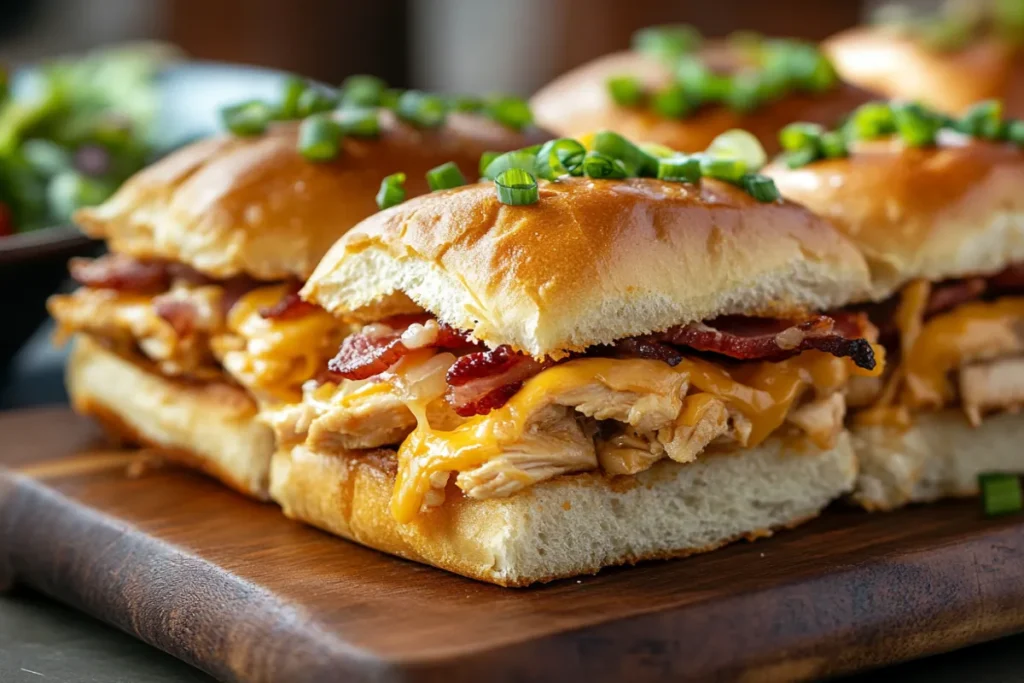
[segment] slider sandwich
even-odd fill
[[[947,3],[943,10],[925,15],[916,15],[901,6],[888,6],[873,25],[854,28],[831,37],[821,45],[844,80],[887,97],[913,100],[950,114],[961,115],[977,101],[991,98],[1004,100],[1008,115],[1024,117],[1024,4],[1016,0],[979,1],[969,3]]]
[[[345,107],[324,113],[326,91],[308,90],[297,101],[315,109],[302,122],[269,120],[272,105],[253,101],[227,111],[226,120],[235,135],[204,140],[184,148],[135,175],[105,204],[77,212],[76,219],[88,235],[105,240],[111,253],[96,259],[75,259],[70,264],[71,274],[82,286],[72,294],[51,297],[48,306],[63,336],[75,339],[67,371],[67,386],[75,410],[95,417],[126,441],[165,449],[168,455],[203,470],[243,493],[266,499],[273,432],[257,418],[258,406],[301,398],[301,385],[331,357],[347,330],[333,317],[298,299],[298,289],[337,237],[374,211],[382,175],[407,171],[409,195],[427,192],[429,176],[476,174],[479,156],[487,150],[516,148],[540,137],[535,128],[520,132],[483,113],[438,114],[438,99],[418,92],[402,98],[403,109]],[[284,103],[296,101],[292,90]]]
[[[851,429],[862,467],[855,498],[869,509],[888,509],[908,503],[977,493],[979,472],[1024,469],[1024,421],[1018,413],[1024,393],[1024,122],[1003,119],[997,102],[983,102],[959,119],[951,119],[915,105],[872,103],[852,115],[844,130],[824,132],[813,126],[791,126],[781,134],[790,151],[767,171],[785,197],[802,203],[833,222],[856,242],[871,268],[876,305],[862,307],[879,330],[889,359],[886,375],[872,379],[857,378],[848,395]]]
[[[849,378],[879,372],[866,316],[837,310],[867,293],[868,273],[864,259],[827,221],[779,197],[770,181],[754,172],[764,155],[751,135],[735,130],[716,142],[719,156],[651,155],[612,132],[592,135],[594,149],[568,138],[496,158],[487,170],[495,179],[405,201],[364,221],[333,246],[300,293],[304,300],[363,327],[345,339],[323,373],[306,383],[302,402],[267,411],[279,438],[271,475],[271,496],[292,517],[377,549],[495,584],[518,586],[596,571],[605,566],[706,552],[738,538],[753,539],[811,518],[853,486],[857,465],[842,423]]]
[[[701,43],[700,36],[688,27],[669,26],[644,29],[634,36],[633,50],[604,56],[563,75],[539,91],[530,101],[539,123],[559,135],[580,136],[594,130],[610,129],[632,139],[658,143],[686,152],[702,152],[718,134],[740,127],[753,133],[772,154],[776,151],[776,133],[783,125],[796,120],[810,120],[830,125],[870,97],[863,91],[840,82],[827,58],[811,44],[790,40],[750,37]]]

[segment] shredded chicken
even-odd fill
[[[963,409],[972,425],[978,426],[984,413],[1001,410],[1016,410],[1024,404],[1024,357],[1018,356],[964,366],[959,369],[959,386]]]
[[[842,429],[846,408],[846,403],[841,393],[835,393],[827,397],[810,401],[791,411],[786,417],[786,421],[802,430],[820,447],[824,448],[833,443]]]

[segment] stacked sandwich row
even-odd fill
[[[292,122],[280,113],[296,93],[259,109],[236,134],[196,143],[138,174],[105,204],[78,214],[84,230],[107,241],[111,254],[70,265],[82,288],[49,303],[63,333],[76,337],[67,376],[73,404],[128,441],[156,447],[254,497],[274,500],[288,515],[374,548],[498,584],[520,585],[600,570],[603,566],[710,550],[737,538],[754,538],[814,517],[832,501],[850,496],[872,509],[974,492],[978,471],[1020,467],[1015,408],[1024,398],[1024,336],[1024,197],[1016,190],[1024,173],[1021,126],[985,102],[958,119],[915,105],[856,99],[840,129],[805,122],[782,127],[773,164],[751,133],[718,131],[705,151],[676,150],[651,127],[637,141],[605,129],[560,139],[528,123],[519,104],[396,93],[364,79],[338,97],[300,96],[298,102],[332,101]],[[754,103],[746,117],[770,107],[818,108],[842,86],[805,90],[829,62],[805,45],[785,45],[791,78]],[[693,102],[699,117],[734,117],[729,101]],[[663,119],[675,130],[690,124],[686,117]]]

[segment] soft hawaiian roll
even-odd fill
[[[259,405],[300,398],[301,382],[332,355],[347,329],[336,319],[297,299],[296,291],[337,237],[377,209],[375,198],[384,176],[400,171],[408,173],[409,194],[428,192],[427,170],[452,160],[468,175],[475,177],[482,152],[514,148],[544,139],[535,128],[519,133],[481,115],[452,114],[440,125],[419,128],[382,109],[359,111],[360,117],[376,116],[376,131],[341,137],[335,158],[313,161],[300,151],[303,123],[273,123],[265,134],[245,137],[220,137],[192,144],[135,175],[103,205],[79,211],[75,218],[89,235],[106,240],[112,253],[98,259],[72,261],[71,273],[83,286],[71,295],[52,297],[48,305],[63,334],[83,335],[68,371],[73,404],[82,412],[95,415],[127,439],[165,448],[252,496],[265,497],[273,442],[271,429],[256,419]],[[126,403],[122,379],[128,378],[148,396]],[[228,412],[211,407],[211,401],[232,394]]]
[[[637,51],[621,52],[599,58],[562,75],[539,91],[530,102],[539,124],[561,135],[578,136],[600,129],[613,130],[637,141],[659,143],[680,151],[693,152],[705,149],[716,136],[727,130],[738,128],[748,130],[756,136],[770,153],[778,151],[776,133],[781,126],[796,120],[807,120],[833,126],[845,114],[870,98],[868,94],[828,76],[811,91],[792,82],[781,83],[771,94],[753,95],[753,99],[732,103],[722,101],[721,96],[701,96],[700,85],[680,81],[676,75],[680,59],[691,60],[697,71],[713,73],[720,79],[754,80],[767,78],[768,68],[758,62],[755,51],[724,43],[714,43],[695,52],[672,59]],[[661,110],[653,103],[658,94],[680,87],[679,96],[687,101],[684,107],[672,113],[670,104]],[[613,94],[614,79],[632,80],[640,90],[634,101],[617,99]],[[793,43],[793,49],[802,51],[804,60],[814,52],[812,46]],[[786,45],[789,41],[766,41],[772,45]],[[822,56],[825,71],[832,70]]]
[[[781,162],[765,169],[785,196],[818,212],[850,236],[865,255],[872,272],[874,297],[882,302],[866,308],[888,350],[888,376],[871,381],[859,380],[849,398],[853,436],[862,463],[856,498],[867,507],[886,509],[912,502],[977,493],[979,473],[1023,468],[1024,456],[1016,436],[1024,430],[1024,420],[1015,414],[1024,399],[1024,195],[1024,153],[1016,142],[984,140],[943,128],[931,144],[911,148],[899,135],[850,144],[847,157],[816,161],[794,169]],[[996,129],[1018,130],[1017,123],[1005,122]]]
[[[1017,45],[990,34],[967,35],[952,45],[937,43],[911,31],[885,25],[875,25],[849,29],[826,40],[822,46],[845,81],[888,97],[918,101],[951,114],[960,114],[980,99],[1000,99],[1006,103],[1008,113],[1017,116],[1024,115],[1024,54]]]
[[[302,403],[278,407],[268,419],[279,434],[270,493],[290,516],[375,548],[485,581],[515,586],[597,571],[603,566],[705,552],[738,538],[755,538],[813,517],[853,485],[857,465],[842,425],[844,390],[851,375],[878,371],[865,316],[820,314],[867,295],[868,270],[858,251],[826,222],[801,207],[715,180],[672,182],[647,178],[602,179],[566,176],[541,183],[527,204],[514,204],[491,183],[474,184],[414,199],[365,220],[330,250],[304,288],[301,296],[335,315],[367,323],[347,339],[318,381],[307,383]]]

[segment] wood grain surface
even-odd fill
[[[502,589],[369,551],[284,519],[273,506],[250,502],[195,474],[158,463],[151,456],[97,449],[97,430],[62,409],[6,414],[0,422],[0,510],[0,588],[22,582],[73,605],[227,681],[299,683],[309,681],[621,681],[703,680],[761,682],[815,679],[930,654],[1024,630],[1024,517],[984,520],[973,500],[874,515],[839,507],[797,530],[680,561],[649,563],[531,589]]]

